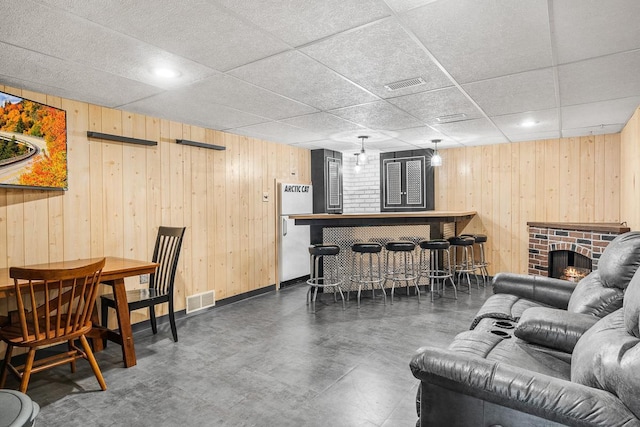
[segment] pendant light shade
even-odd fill
[[[434,143],[434,151],[430,161],[432,167],[437,167],[442,165],[442,158],[439,153],[437,149],[437,144],[442,141],[439,139],[435,139],[430,142]]]
[[[360,157],[360,153],[355,153],[356,159],[354,170],[357,174],[358,173],[361,171]]]
[[[368,162],[368,158],[364,148],[364,141],[370,137],[366,136],[359,136],[358,138],[362,139],[361,140],[361,150],[357,157],[357,165],[361,165],[359,166],[366,165]]]

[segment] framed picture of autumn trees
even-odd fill
[[[66,111],[26,99],[0,92],[0,187],[49,189],[56,190],[67,190],[67,144]]]

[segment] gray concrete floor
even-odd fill
[[[415,399],[418,383],[410,372],[409,361],[420,345],[447,346],[456,334],[468,328],[475,313],[491,292],[490,288],[458,293],[459,299],[439,298],[431,304],[429,293],[424,293],[420,304],[414,296],[397,296],[393,305],[383,305],[381,298],[363,298],[361,308],[357,309],[354,294],[345,311],[328,295],[323,296],[314,315],[305,304],[306,286],[296,285],[277,292],[272,292],[178,320],[179,343],[173,343],[168,324],[161,324],[155,337],[148,328],[134,334],[138,365],[129,369],[123,368],[120,347],[111,342],[105,351],[95,354],[109,389],[101,391],[86,362],[78,361],[75,375],[65,366],[33,375],[27,394],[42,407],[36,425],[48,427],[61,426],[296,426],[414,426],[416,422]],[[17,388],[17,381],[9,377],[6,387]]]

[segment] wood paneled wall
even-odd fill
[[[491,274],[506,271],[526,274],[528,254],[528,221],[587,222],[616,222],[630,220],[620,216],[620,133],[576,138],[566,138],[441,150],[444,165],[436,169],[436,210],[475,210],[479,213],[466,227],[464,231],[488,234],[487,252]]]
[[[187,226],[177,275],[176,310],[185,309],[185,296],[214,289],[218,300],[276,284],[276,180],[310,183],[310,151],[298,148],[83,103],[0,86],[0,90],[61,108],[67,111],[69,188],[66,192],[14,189],[0,189],[0,267],[111,255],[139,259],[150,259],[158,226]],[[85,136],[88,130],[157,141],[158,146],[142,146],[90,139]],[[225,152],[176,144],[175,139],[186,139],[225,146]],[[127,287],[140,287],[138,278],[130,278]],[[146,318],[146,313],[140,312],[131,319],[135,322]],[[269,193],[268,202],[263,202],[263,193]]]
[[[640,109],[639,107],[626,125],[621,134],[621,198],[620,202],[622,218],[626,221],[632,230],[640,230],[640,170],[639,166],[640,154]]]

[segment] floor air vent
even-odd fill
[[[215,306],[215,291],[214,290],[188,296],[186,299],[186,313],[188,314],[192,312],[204,309],[210,307]]]
[[[406,88],[424,84],[427,82],[423,79],[419,77],[418,78],[414,78],[397,82],[391,83],[384,86],[388,91],[393,91]]]

